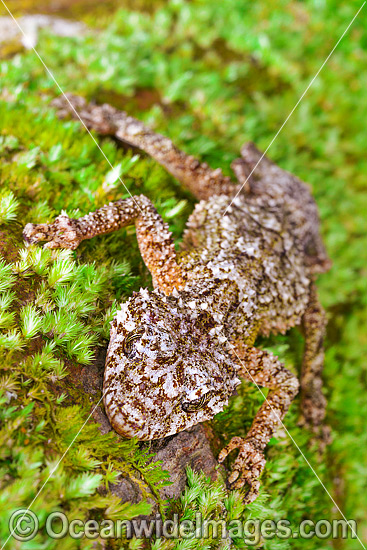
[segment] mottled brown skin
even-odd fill
[[[325,399],[320,388],[323,357],[322,342],[325,326],[325,315],[318,301],[314,279],[316,274],[327,270],[330,264],[320,237],[317,208],[306,185],[265,158],[249,176],[262,154],[251,144],[245,145],[232,168],[243,189],[222,174],[178,150],[169,139],[153,132],[140,122],[108,105],[96,106],[87,104],[84,99],[70,95],[69,100],[87,125],[103,134],[112,135],[147,152],[183,183],[200,200],[188,221],[181,252],[176,254],[170,230],[147,197],[141,195],[114,202],[77,220],[60,215],[53,224],[26,225],[23,236],[30,243],[47,241],[45,246],[75,249],[81,241],[134,223],[142,258],[153,276],[154,292],[142,289],[122,305],[112,324],[104,381],[104,404],[112,426],[122,435],[147,440],[171,435],[212,417],[226,405],[241,376],[270,390],[245,438],[234,437],[218,456],[221,462],[235,447],[239,450],[229,481],[237,489],[247,484],[246,502],[252,502],[259,493],[259,477],[265,465],[264,449],[285,415],[300,386],[297,379],[272,353],[254,347],[256,335],[283,332],[296,325],[301,325],[305,336],[305,348],[301,379],[302,422],[315,432],[327,436],[321,425],[325,414]],[[54,101],[62,117],[70,112],[70,106],[63,97]]]

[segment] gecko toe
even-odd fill
[[[228,478],[228,482],[231,484],[235,482],[238,478],[240,474],[240,472],[239,471],[234,469],[231,473],[229,477]]]
[[[222,451],[219,456],[221,463],[233,449],[238,448],[239,452],[233,466],[232,471],[228,478],[228,482],[232,489],[242,489],[246,484],[249,488],[243,500],[247,504],[254,501],[258,495],[260,486],[259,478],[265,466],[266,461],[262,450],[256,447],[255,443],[251,440],[247,440],[239,437],[234,437],[230,442]]]

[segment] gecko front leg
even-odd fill
[[[239,452],[234,464],[232,472],[228,479],[234,488],[241,488],[247,483],[249,488],[245,496],[245,502],[248,504],[254,501],[258,495],[260,486],[259,477],[263,470],[266,462],[264,455],[264,449],[282,420],[299,389],[298,379],[270,352],[247,346],[238,342],[232,351],[235,359],[238,363],[240,376],[271,390],[258,412],[246,437],[234,437],[230,442],[221,452],[218,458],[219,462],[223,461],[233,449],[238,448]]]
[[[72,219],[64,214],[58,216],[52,224],[26,224],[23,233],[24,239],[30,244],[46,240],[45,246],[49,248],[64,248],[75,249],[83,240],[90,239],[97,235],[110,233],[128,225],[135,224],[138,243],[142,257],[153,278],[153,285],[168,295],[174,288],[181,289],[184,284],[184,274],[181,268],[177,263],[173,239],[168,227],[147,197],[140,195],[111,203],[79,219]]]

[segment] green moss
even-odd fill
[[[73,253],[44,251],[36,247],[24,249],[20,233],[26,222],[51,222],[63,209],[76,217],[127,194],[118,176],[132,193],[146,193],[171,225],[177,244],[194,201],[165,171],[143,155],[117,147],[113,140],[96,138],[115,169],[111,171],[88,135],[74,122],[57,120],[49,101],[60,92],[33,53],[29,51],[0,62],[1,167],[0,320],[0,504],[5,520],[15,507],[28,506],[82,426],[101,395],[87,396],[77,380],[82,368],[88,368],[100,346],[107,345],[108,323],[119,303],[141,286],[151,285],[131,228],[84,243]],[[100,34],[65,40],[43,31],[38,50],[63,88],[100,101],[108,99],[172,138],[179,146],[229,173],[229,165],[246,139],[265,149],[360,6],[354,2],[341,6],[335,2],[273,2],[180,0],[152,6],[149,12],[131,4],[99,23]],[[365,218],[366,214],[367,164],[365,153],[366,85],[363,15],[359,16],[269,151],[275,161],[311,184],[322,216],[322,232],[335,267],[317,283],[329,317],[325,367],[325,390],[329,403],[327,420],[333,431],[333,443],[322,461],[309,443],[309,434],[297,426],[297,400],[284,423],[347,517],[359,522],[359,535],[363,537],[366,485],[366,350],[367,292]],[[122,504],[108,491],[101,494],[96,489],[115,482],[117,469],[134,477],[148,496],[167,480],[159,467],[150,470],[145,453],[135,441],[121,441],[113,432],[102,436],[94,423],[88,422],[33,506],[43,520],[52,509],[66,510],[74,517],[128,517],[147,512],[149,505]],[[332,503],[289,437],[280,429],[267,451],[268,460],[259,500],[244,510],[237,493],[224,497],[221,486],[190,473],[187,492],[180,501],[172,504],[167,513],[177,510],[182,518],[200,509],[210,517],[288,518],[295,529],[301,519],[331,518],[337,514]],[[244,435],[262,399],[255,387],[244,383],[227,410],[214,419],[216,451],[232,436]],[[296,330],[287,335],[261,341],[296,371],[301,362],[302,340]],[[42,530],[34,544],[51,548],[88,548],[66,540],[50,542]],[[320,548],[320,540],[292,540],[292,548]],[[267,541],[263,547],[288,549],[290,541]],[[181,540],[174,546],[158,539],[153,548],[185,548]],[[355,540],[334,543],[340,548],[360,548]],[[0,540],[7,539],[6,521],[1,524]],[[140,548],[139,541],[129,542],[129,548]],[[235,539],[235,547],[243,548],[243,542]]]

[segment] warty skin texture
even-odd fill
[[[140,122],[108,105],[95,106],[76,96],[68,97],[88,126],[141,148],[162,164],[200,199],[188,221],[180,254],[176,253],[170,231],[148,198],[142,195],[114,202],[77,220],[61,215],[51,224],[27,224],[23,235],[29,243],[47,241],[45,246],[75,249],[81,241],[134,223],[142,257],[152,275],[155,291],[142,289],[122,305],[112,324],[104,378],[104,404],[112,426],[120,434],[145,440],[169,436],[214,416],[225,407],[241,376],[271,390],[257,414],[246,438],[234,437],[218,456],[221,462],[236,447],[239,451],[228,480],[237,489],[247,484],[246,502],[254,501],[259,491],[259,477],[265,465],[264,449],[286,413],[299,388],[299,381],[272,353],[253,347],[257,335],[283,332],[299,324],[305,336],[305,350],[301,376],[302,402],[302,422],[327,442],[328,434],[322,423],[325,413],[325,401],[321,389],[325,316],[318,301],[314,279],[316,274],[327,270],[330,264],[320,237],[317,208],[306,185],[274,164],[265,157],[248,180],[246,179],[262,154],[251,144],[246,144],[232,167],[239,183],[246,183],[240,193],[238,185],[227,177],[179,151],[169,139],[154,133]],[[62,117],[70,110],[63,97],[54,101]]]

